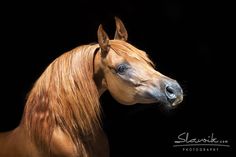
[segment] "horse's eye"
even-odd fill
[[[127,72],[128,66],[125,64],[122,64],[118,65],[118,66],[116,70],[116,72],[122,75],[125,74],[126,70]]]

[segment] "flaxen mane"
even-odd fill
[[[38,146],[44,151],[50,151],[50,142],[53,131],[56,127],[60,127],[73,141],[80,151],[84,148],[80,148],[83,141],[77,141],[81,137],[94,134],[94,129],[100,126],[100,114],[99,95],[93,77],[93,68],[94,57],[98,44],[94,45],[87,45],[78,47],[62,55],[49,65],[48,67],[37,81],[29,94],[24,113],[22,122],[26,124],[29,134]]]

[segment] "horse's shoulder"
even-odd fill
[[[68,157],[72,157],[76,156],[76,148],[71,139],[60,129],[55,129],[53,133],[53,134],[50,146],[50,150],[53,156]]]

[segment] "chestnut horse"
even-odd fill
[[[114,40],[110,40],[100,24],[97,32],[98,38],[98,44],[80,46],[70,51],[65,53],[53,61],[46,69],[37,81],[29,94],[24,111],[23,117],[19,126],[12,131],[0,134],[0,157],[105,157],[109,156],[109,148],[107,139],[100,125],[100,109],[99,98],[107,89],[116,101],[125,105],[132,105],[138,103],[161,103],[171,107],[175,106],[181,102],[183,98],[183,93],[179,84],[174,80],[162,74],[154,69],[154,65],[145,52],[136,48],[127,42],[128,36],[126,29],[120,19],[115,18],[116,24],[116,30]]]

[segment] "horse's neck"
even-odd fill
[[[25,154],[28,154],[29,150],[32,157],[38,157],[40,151],[35,144],[29,135],[24,122],[23,120],[19,127],[13,131],[5,134],[0,135],[0,138],[2,137],[2,140],[0,139],[0,148],[2,149],[4,145],[5,152],[14,154],[13,150],[18,150],[14,153],[23,154],[22,156],[26,156]],[[95,130],[94,138],[90,139],[92,138],[86,136],[81,138],[81,143],[87,152],[88,156],[96,156],[100,157],[100,156],[104,157],[109,156],[108,147],[108,142],[106,136],[101,128],[98,128],[98,130]],[[76,150],[75,146],[71,139],[58,127],[54,128],[52,137],[50,145],[51,153],[55,154],[55,156],[76,156],[75,150]],[[106,90],[104,76],[101,65],[101,57],[100,52],[97,52],[94,61],[94,79],[98,90],[100,95]],[[8,154],[7,155],[2,155],[0,150],[0,157],[7,156],[12,156]],[[8,142],[8,145],[4,144]],[[14,155],[17,156],[21,155]]]
[[[104,77],[104,73],[102,69],[102,65],[101,60],[102,60],[100,50],[96,53],[94,60],[94,81],[95,81],[100,97],[106,90],[106,85]]]

